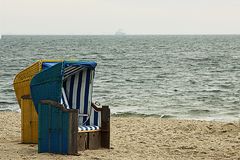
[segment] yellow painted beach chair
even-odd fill
[[[19,105],[21,110],[21,139],[22,143],[38,143],[38,116],[32,101],[30,94],[30,83],[32,79],[34,76],[45,68],[49,67],[43,64],[45,64],[45,63],[54,65],[53,64],[57,62],[60,62],[60,60],[39,60],[20,72],[15,76],[14,83],[13,83],[16,96]]]

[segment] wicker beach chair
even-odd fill
[[[99,109],[92,101],[92,93],[95,68],[97,64],[94,62],[75,62],[63,61],[37,74],[31,81],[31,95],[38,115],[39,123],[38,127],[39,133],[38,152],[47,152],[65,154],[76,154],[80,150],[91,149],[106,148],[110,148],[110,111],[108,106],[103,106]]]
[[[52,66],[57,62],[61,62],[58,60],[39,60],[23,70],[18,73],[15,77],[13,84],[16,97],[21,110],[21,142],[24,143],[38,143],[38,116],[32,101],[30,94],[30,82],[35,75],[43,70],[48,68]]]

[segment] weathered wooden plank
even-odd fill
[[[69,131],[68,135],[69,133],[68,149],[68,154],[71,154],[76,155],[78,151],[78,113],[76,112],[70,112],[69,115]]]
[[[110,148],[110,111],[109,106],[102,106],[101,117],[101,126],[102,124],[101,131],[101,146],[104,148]]]
[[[88,141],[89,139],[88,144],[88,149],[93,149],[91,150],[96,149],[102,148],[101,147],[101,132],[99,131],[95,131],[97,132],[89,132],[88,135]]]
[[[78,145],[78,149],[79,151],[83,151],[83,150],[87,149],[88,143],[88,138],[87,134],[89,133],[78,132],[78,137],[77,135],[78,140],[77,138]]]
[[[72,113],[72,138],[73,136],[72,141],[72,152],[73,154],[77,154],[78,150],[78,140],[77,142],[78,134],[78,110],[76,110],[76,111]]]

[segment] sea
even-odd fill
[[[42,59],[84,60],[95,61],[98,63],[94,82],[93,101],[97,101],[102,104],[110,106],[112,114],[118,116],[154,116],[164,118],[189,119],[231,121],[240,119],[240,35],[118,35],[96,35],[98,36],[88,35],[61,36],[45,35],[28,36],[22,35],[3,35],[0,41],[0,111],[20,111],[15,95],[13,87],[13,80],[16,74],[36,61]]]

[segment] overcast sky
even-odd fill
[[[113,34],[119,29],[121,29],[128,34],[240,34],[240,0],[0,0],[0,34],[85,34]]]

